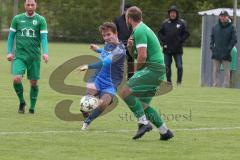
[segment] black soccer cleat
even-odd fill
[[[167,133],[163,134],[160,134],[160,140],[165,141],[166,141],[174,137],[173,133],[172,133],[168,128]]]
[[[34,114],[35,110],[34,112],[34,109],[29,109],[29,113],[32,114]]]
[[[26,103],[24,102],[22,103],[20,103],[19,106],[18,113],[23,114],[25,113],[25,109]]]
[[[143,124],[138,124],[138,130],[134,137],[132,139],[136,140],[137,139],[141,138],[145,133],[151,131],[152,129],[152,125],[149,123],[145,125]]]

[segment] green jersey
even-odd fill
[[[146,47],[147,49],[147,57],[146,62],[149,67],[158,65],[163,66],[165,66],[164,61],[164,57],[161,49],[160,44],[157,37],[153,31],[146,25],[142,22],[133,30],[133,36],[135,49],[137,50],[137,48],[142,47]]]
[[[10,31],[12,31],[16,33],[16,47],[15,56],[16,58],[31,59],[40,59],[41,51],[41,33],[47,33],[47,26],[45,18],[36,13],[32,16],[31,17],[27,15],[25,14],[27,13],[21,13],[23,14],[16,15],[13,19],[11,24]]]

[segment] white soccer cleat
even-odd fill
[[[90,125],[84,122],[82,127],[81,130],[84,131],[88,129],[89,126]]]

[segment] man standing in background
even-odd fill
[[[125,4],[124,9],[124,11],[122,15],[116,18],[115,17],[114,23],[116,24],[118,33],[118,37],[120,41],[122,41],[126,48],[127,48],[127,41],[129,38],[132,32],[132,29],[127,26],[125,16],[127,9],[131,7],[133,5],[127,4]],[[130,79],[134,73],[134,58],[129,54],[128,50],[126,50],[128,66],[127,71],[127,79]]]
[[[164,20],[160,27],[160,29],[158,33],[158,37],[161,42],[163,49],[166,68],[166,73],[168,84],[172,85],[171,74],[171,70],[172,58],[173,56],[176,65],[177,71],[177,85],[179,85],[182,83],[183,69],[182,61],[183,49],[183,44],[188,37],[189,37],[189,33],[187,29],[186,22],[182,19],[179,18],[179,12],[176,7],[177,6],[171,6],[169,10],[168,9],[168,14],[169,18],[165,20]]]
[[[46,64],[48,61],[48,57],[47,24],[45,18],[35,12],[37,4],[34,0],[26,0],[24,6],[26,12],[17,15],[13,18],[10,29],[8,39],[8,49],[7,60],[12,62],[13,85],[16,93],[20,102],[19,106],[18,113],[24,113],[26,104],[24,99],[23,92],[22,78],[27,69],[27,78],[29,79],[31,87],[30,92],[30,104],[29,113],[33,114],[34,112],[39,90],[37,82],[40,78],[41,48],[41,44],[43,51],[42,57]],[[13,49],[14,39],[16,36],[16,49],[14,53]]]
[[[224,68],[224,81],[223,86],[225,87],[229,87],[230,79],[230,71],[229,67],[231,60],[232,62],[231,51],[237,42],[236,32],[235,28],[232,23],[231,19],[230,19],[227,11],[223,10],[219,15],[219,20],[218,22],[212,29],[211,37],[210,48],[212,52],[213,72],[213,87],[217,87],[219,86],[220,72],[220,65],[222,64]]]

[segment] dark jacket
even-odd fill
[[[183,52],[183,44],[185,40],[189,37],[189,33],[187,29],[186,23],[183,19],[179,19],[179,13],[176,7],[174,6],[172,6],[168,11],[168,16],[171,10],[172,11],[176,11],[177,15],[176,19],[173,20],[169,18],[163,21],[163,22],[160,27],[160,29],[158,33],[158,37],[160,41],[163,48],[163,52],[166,54],[182,54]]]
[[[237,42],[236,32],[235,28],[232,24],[231,20],[229,18],[229,21],[225,24],[223,24],[219,21],[212,29],[211,37],[210,48],[212,51],[212,59],[220,60],[224,60],[231,61],[231,51],[234,46]]]
[[[125,46],[127,45],[127,41],[131,34],[132,30],[128,28],[127,24],[126,23],[125,14],[124,14],[120,16],[116,18],[115,17],[114,23],[115,23],[117,27],[118,35],[119,40],[123,42]]]

